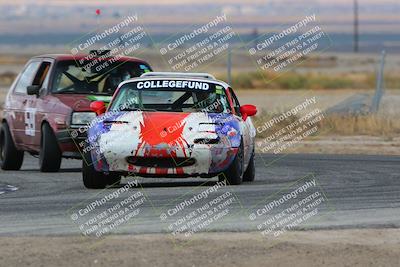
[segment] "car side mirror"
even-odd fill
[[[257,113],[257,109],[256,106],[248,104],[249,105],[243,105],[240,107],[240,111],[242,115],[243,120],[246,120],[248,116],[253,116]]]
[[[104,113],[105,113],[106,109],[105,103],[102,101],[95,101],[91,103],[90,106],[91,111],[95,112],[98,116]]]
[[[39,93],[39,89],[41,88],[37,85],[29,85],[31,86],[27,86],[27,94],[30,95],[36,95],[36,97]]]

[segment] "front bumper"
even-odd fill
[[[82,132],[77,129],[71,128],[67,129],[61,130],[55,133],[58,143],[62,152],[63,157],[68,158],[74,158],[78,159],[82,158],[83,149],[85,145],[87,137],[87,133],[86,132]]]
[[[150,148],[152,149],[143,151],[131,151],[131,153],[115,153],[116,149],[112,151],[99,151],[95,149],[91,150],[92,159],[95,170],[105,172],[110,172],[128,173],[141,176],[162,177],[181,177],[202,176],[206,177],[213,176],[226,170],[230,165],[234,159],[238,149],[230,147],[224,147],[212,145],[195,145],[184,153],[166,153],[165,149]]]

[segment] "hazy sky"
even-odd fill
[[[244,2],[243,0],[174,0],[145,0],[147,1],[139,0],[15,0],[11,1],[7,0],[0,0],[0,4],[15,5],[23,4],[27,4],[27,3],[40,5],[41,4],[54,4],[75,5],[79,4],[94,5],[104,5],[111,4],[115,5],[120,4],[154,5],[155,4],[159,5],[178,4],[204,4],[208,3],[239,4],[267,4],[271,2],[278,2],[275,0],[248,0]],[[337,4],[350,4],[354,1],[350,0],[334,0],[336,1],[328,0],[279,0],[279,2],[292,2],[308,4],[316,3],[323,4],[325,3],[330,4],[334,3]],[[361,4],[369,4],[373,3],[378,4],[400,4],[400,0],[357,0]]]

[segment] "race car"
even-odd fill
[[[108,107],[101,101],[96,101],[91,104],[91,109],[99,115],[89,126],[86,146],[83,152],[82,173],[84,186],[88,188],[102,188],[119,183],[122,176],[163,177],[212,177],[216,176],[232,185],[237,185],[245,181],[253,181],[255,176],[254,147],[256,131],[250,117],[256,114],[257,110],[253,105],[241,105],[232,89],[227,83],[217,80],[210,74],[193,73],[150,72],[124,82],[119,85]]]
[[[153,70],[145,61],[131,57],[109,57],[106,50],[98,50],[85,54],[52,54],[37,56],[30,59],[11,87],[5,100],[0,132],[0,162],[2,170],[18,170],[22,166],[25,151],[39,156],[39,167],[42,172],[55,172],[59,170],[62,158],[81,158],[81,152],[78,144],[86,139],[86,132],[82,127],[97,116],[90,108],[90,102],[97,100],[110,101],[113,94],[120,82]]]

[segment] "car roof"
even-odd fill
[[[50,58],[54,59],[58,61],[71,60],[78,60],[83,59],[89,55],[85,54],[78,54],[74,55],[70,54],[42,54],[44,55],[39,55],[32,58]],[[117,61],[128,61],[133,62],[144,63],[148,64],[147,62],[143,60],[138,58],[132,57],[123,56],[118,58]]]
[[[146,72],[148,73],[144,73],[139,77],[180,77],[184,78],[188,77],[195,78],[202,78],[216,80],[216,78],[212,75],[208,73],[200,73],[176,72]]]

